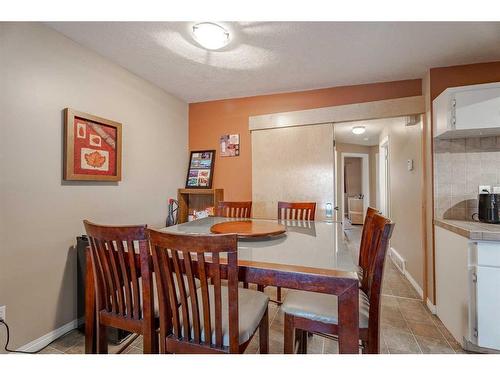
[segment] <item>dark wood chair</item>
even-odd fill
[[[217,209],[216,216],[232,218],[251,218],[251,213],[252,201],[238,202],[224,201],[219,203]]]
[[[278,204],[278,220],[306,220],[315,221],[316,202],[283,202],[279,201]]]
[[[278,201],[278,220],[282,220],[315,221],[316,202],[286,202]],[[277,292],[276,303],[281,304],[282,302],[282,294],[281,287],[277,287]]]
[[[145,225],[131,226],[106,226],[94,224],[84,219],[84,223],[90,244],[90,257],[92,265],[95,292],[96,320],[96,353],[107,353],[107,327],[112,327],[143,335],[144,340],[143,353],[152,353],[157,352],[157,343],[155,331],[154,310],[151,257]]]
[[[160,353],[243,353],[258,328],[259,330],[260,353],[267,353],[269,328],[268,317],[268,298],[265,294],[253,290],[238,288],[237,235],[191,235],[167,233],[149,229],[148,233],[150,240],[159,301]],[[200,279],[200,288],[196,289],[195,278]],[[222,278],[227,278],[227,286],[222,284]],[[179,293],[176,293],[176,282],[177,282]]]
[[[368,260],[367,271],[364,275],[359,292],[359,315],[360,339],[362,343],[364,353],[379,353],[380,332],[379,327],[381,296],[381,288],[385,256],[388,248],[388,243],[393,231],[394,225],[389,219],[375,213],[367,225],[365,239],[368,243],[368,254],[372,254]],[[309,332],[330,335],[338,335],[338,321],[337,297],[325,294],[295,291],[291,291],[282,307],[285,314],[284,343],[284,352],[290,354],[294,352],[295,339],[294,337],[296,329],[301,335],[301,344],[302,352],[307,352],[307,338],[304,332]]]
[[[252,201],[223,201],[219,203],[216,213],[216,216],[222,217],[233,218],[251,218]],[[248,288],[248,283],[243,283],[244,288]]]
[[[375,214],[381,214],[376,208],[368,207],[365,217],[363,225],[359,250],[358,265],[358,275],[361,283],[363,283],[363,275],[367,273],[370,261],[372,258],[373,254],[370,254],[370,240],[369,236],[371,232],[368,229]]]

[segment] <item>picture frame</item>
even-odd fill
[[[64,108],[64,156],[63,179],[71,181],[121,181],[122,173],[122,124],[111,120],[106,119],[69,108]]]
[[[221,136],[219,141],[220,145],[220,157],[236,157],[240,155],[240,138],[239,134],[226,134]]]
[[[203,150],[199,151],[192,151],[191,150],[185,187],[188,189],[211,189],[212,187],[213,175],[216,151],[214,150]]]

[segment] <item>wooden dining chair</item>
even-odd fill
[[[278,220],[306,220],[315,221],[316,202],[286,202],[278,201]]]
[[[289,220],[308,221],[315,221],[316,202],[286,202],[278,201],[278,220],[285,221]],[[281,287],[277,287],[276,299],[275,303],[282,304],[282,292]],[[263,290],[263,287],[260,287],[260,290]]]
[[[159,306],[159,316],[160,336],[159,347],[161,353],[243,353],[258,328],[259,333],[260,353],[267,353],[269,329],[268,316],[268,297],[263,293],[253,290],[238,288],[237,239],[236,234],[220,235],[191,235],[167,233],[149,229],[148,234],[151,242],[154,271],[156,277]],[[200,279],[200,289],[195,288],[194,278]],[[177,281],[179,293],[175,293],[175,280]],[[222,278],[227,278],[227,286],[222,284]]]
[[[222,217],[235,218],[251,218],[251,213],[252,201],[244,201],[240,202],[232,201],[223,201],[218,204],[216,216]]]
[[[371,222],[375,214],[381,213],[376,209],[369,206],[365,215],[361,237],[359,249],[358,264],[358,276],[361,284],[363,281],[363,275],[368,272],[368,267],[373,254],[370,254],[370,246],[371,236],[372,232],[367,229],[371,226]]]
[[[94,224],[84,219],[84,223],[90,244],[90,256],[93,274],[95,295],[96,317],[96,353],[107,353],[107,327],[112,327],[143,335],[143,353],[152,353],[157,352],[156,327],[154,319],[154,306],[151,257],[145,225],[129,226],[107,226]]]
[[[388,243],[395,225],[388,219],[381,215],[375,213],[366,228],[366,240],[369,244],[368,253],[372,255],[368,261],[367,271],[363,278],[359,292],[359,333],[364,353],[379,353],[381,288],[385,256],[388,248]],[[317,333],[329,335],[338,335],[339,328],[338,321],[337,297],[335,296],[318,293],[291,291],[282,307],[285,314],[284,343],[284,353],[289,354],[294,353],[295,337],[296,329],[302,334],[300,338],[302,351],[307,352],[307,336],[305,332]]]

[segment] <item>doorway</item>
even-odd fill
[[[361,153],[342,153],[341,157],[342,163],[341,168],[342,174],[341,189],[342,195],[339,197],[342,201],[342,220],[356,225],[363,224],[364,214],[370,203],[370,185],[369,155]]]

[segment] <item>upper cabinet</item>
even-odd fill
[[[433,115],[434,137],[438,137],[444,139],[500,135],[500,83],[494,83],[469,86],[449,88],[442,92],[433,102]]]

